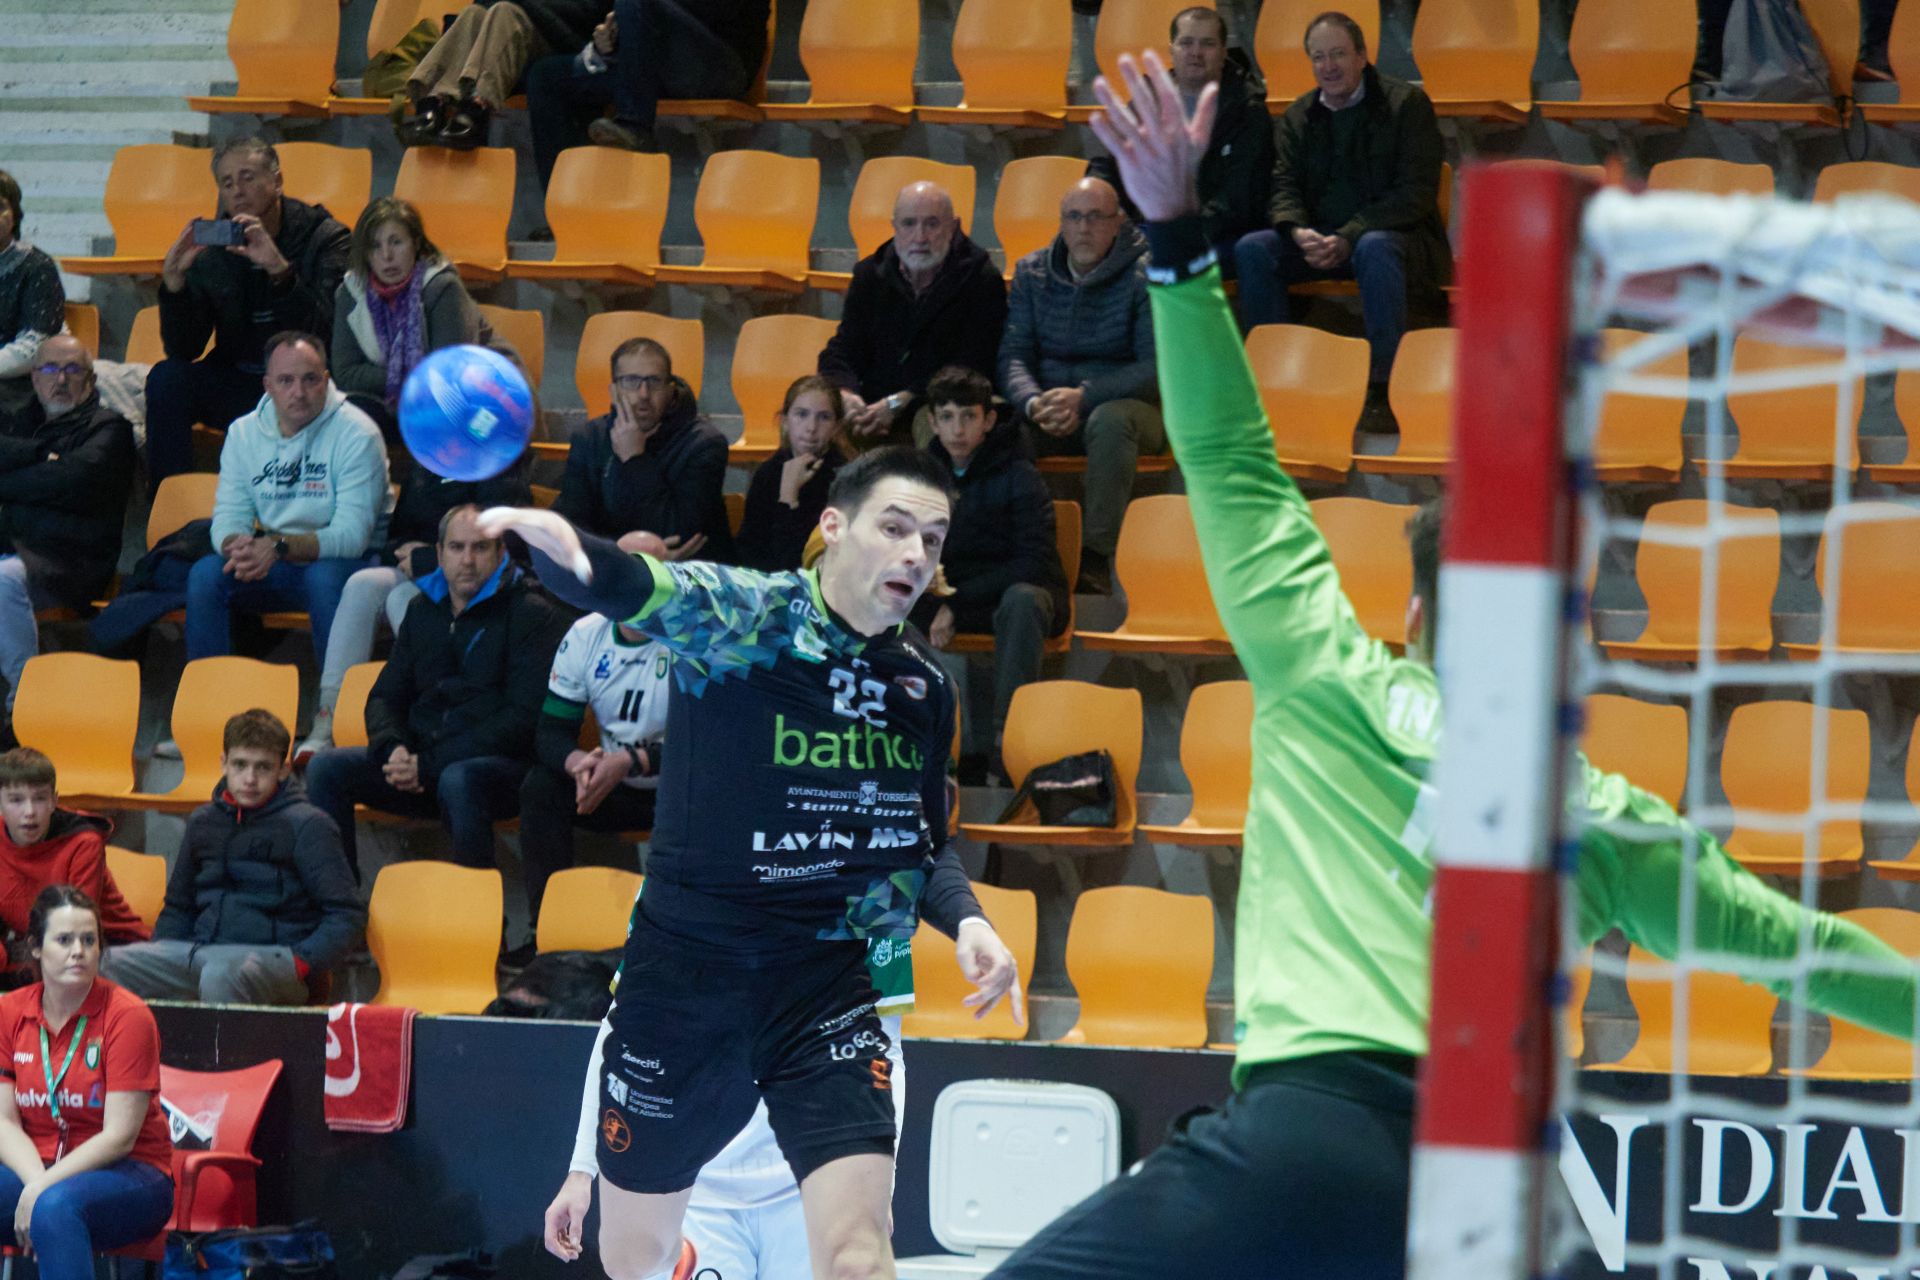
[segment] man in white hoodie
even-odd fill
[[[273,336],[266,345],[265,394],[254,410],[231,423],[222,451],[211,535],[216,551],[196,563],[189,577],[186,634],[188,660],[229,652],[231,612],[307,611],[317,652],[325,652],[330,627],[347,577],[373,562],[373,552],[382,545],[392,504],[385,447],[379,428],[329,380],[325,344],[313,335],[290,331]]]

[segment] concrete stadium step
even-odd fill
[[[224,51],[228,15],[141,12],[100,16],[89,7],[84,13],[68,8],[36,15],[31,23],[20,23],[0,33],[0,49],[57,46],[80,50],[90,46],[139,44],[150,47],[180,44],[191,44]]]
[[[123,18],[154,16],[152,0],[86,0],[83,13],[87,21],[99,25],[116,23]],[[28,15],[50,17],[76,17],[76,7],[73,0],[0,0],[0,15]],[[184,18],[217,17],[222,31],[232,12],[232,0],[167,0],[168,17]]]
[[[104,145],[111,148],[138,143],[186,142],[203,146],[209,137],[209,117],[185,109],[183,96],[170,95],[165,99],[151,99],[154,109],[122,112],[77,110],[70,104],[49,104],[37,109],[22,108],[20,99],[10,101],[0,113],[0,144],[4,144],[8,155],[16,154],[19,144],[55,147]]]
[[[63,62],[25,63],[8,60],[0,63],[0,100],[21,98],[90,99],[106,94],[110,99],[170,99],[177,109],[184,94],[205,92],[210,85],[236,80],[236,72],[224,57],[214,61],[198,55],[192,59],[174,60],[147,58],[114,62],[85,63]]]
[[[31,192],[35,206],[57,197],[90,197],[98,206],[112,161],[111,150],[106,156],[55,160],[22,158],[15,147],[7,150],[7,169],[20,184],[23,193]]]

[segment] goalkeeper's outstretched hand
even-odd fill
[[[481,513],[478,526],[485,537],[498,538],[509,532],[517,533],[527,544],[572,573],[582,585],[591,585],[592,571],[578,533],[568,520],[554,512],[535,508],[494,507]]]
[[[1093,132],[1115,157],[1125,189],[1145,220],[1159,223],[1198,212],[1197,172],[1209,141],[1217,104],[1217,83],[1204,87],[1189,118],[1174,82],[1157,52],[1147,51],[1139,62],[1124,53],[1120,59],[1120,74],[1128,96],[1124,103],[1104,76],[1096,78],[1094,89],[1103,109],[1092,117]]]

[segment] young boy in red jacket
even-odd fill
[[[108,818],[59,806],[55,766],[49,757],[27,746],[0,753],[0,918],[8,939],[8,968],[32,969],[25,947],[30,909],[40,891],[51,884],[73,884],[99,903],[105,942],[112,944],[146,941],[152,933],[122,897],[106,865],[105,847],[114,827]]]

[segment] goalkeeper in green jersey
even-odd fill
[[[1305,499],[1278,465],[1270,430],[1197,213],[1194,180],[1215,112],[1211,86],[1188,117],[1170,77],[1149,52],[1144,72],[1123,58],[1130,107],[1101,80],[1094,129],[1115,157],[1151,244],[1151,298],[1168,435],[1185,479],[1211,592],[1253,688],[1252,773],[1237,918],[1235,989],[1238,1050],[1231,1098],[1187,1125],[1139,1168],[1060,1217],[992,1274],[1002,1280],[1160,1280],[1168,1275],[1372,1280],[1403,1275],[1415,1069],[1427,1046],[1432,826],[1436,795],[1429,779],[1441,727],[1438,687],[1430,665],[1437,601],[1438,521],[1431,512],[1416,523],[1408,658],[1397,658],[1360,628]],[[1613,928],[1663,958],[1687,951],[1729,970],[1796,957],[1804,925],[1815,951],[1805,991],[1813,1007],[1885,1032],[1911,1037],[1915,1019],[1913,966],[1865,931],[1776,894],[1655,797],[1581,763],[1576,803],[1588,819],[1574,878],[1583,943]],[[1686,937],[1679,914],[1680,880],[1689,868],[1696,884],[1694,918]],[[1765,983],[1784,996],[1791,982]]]

